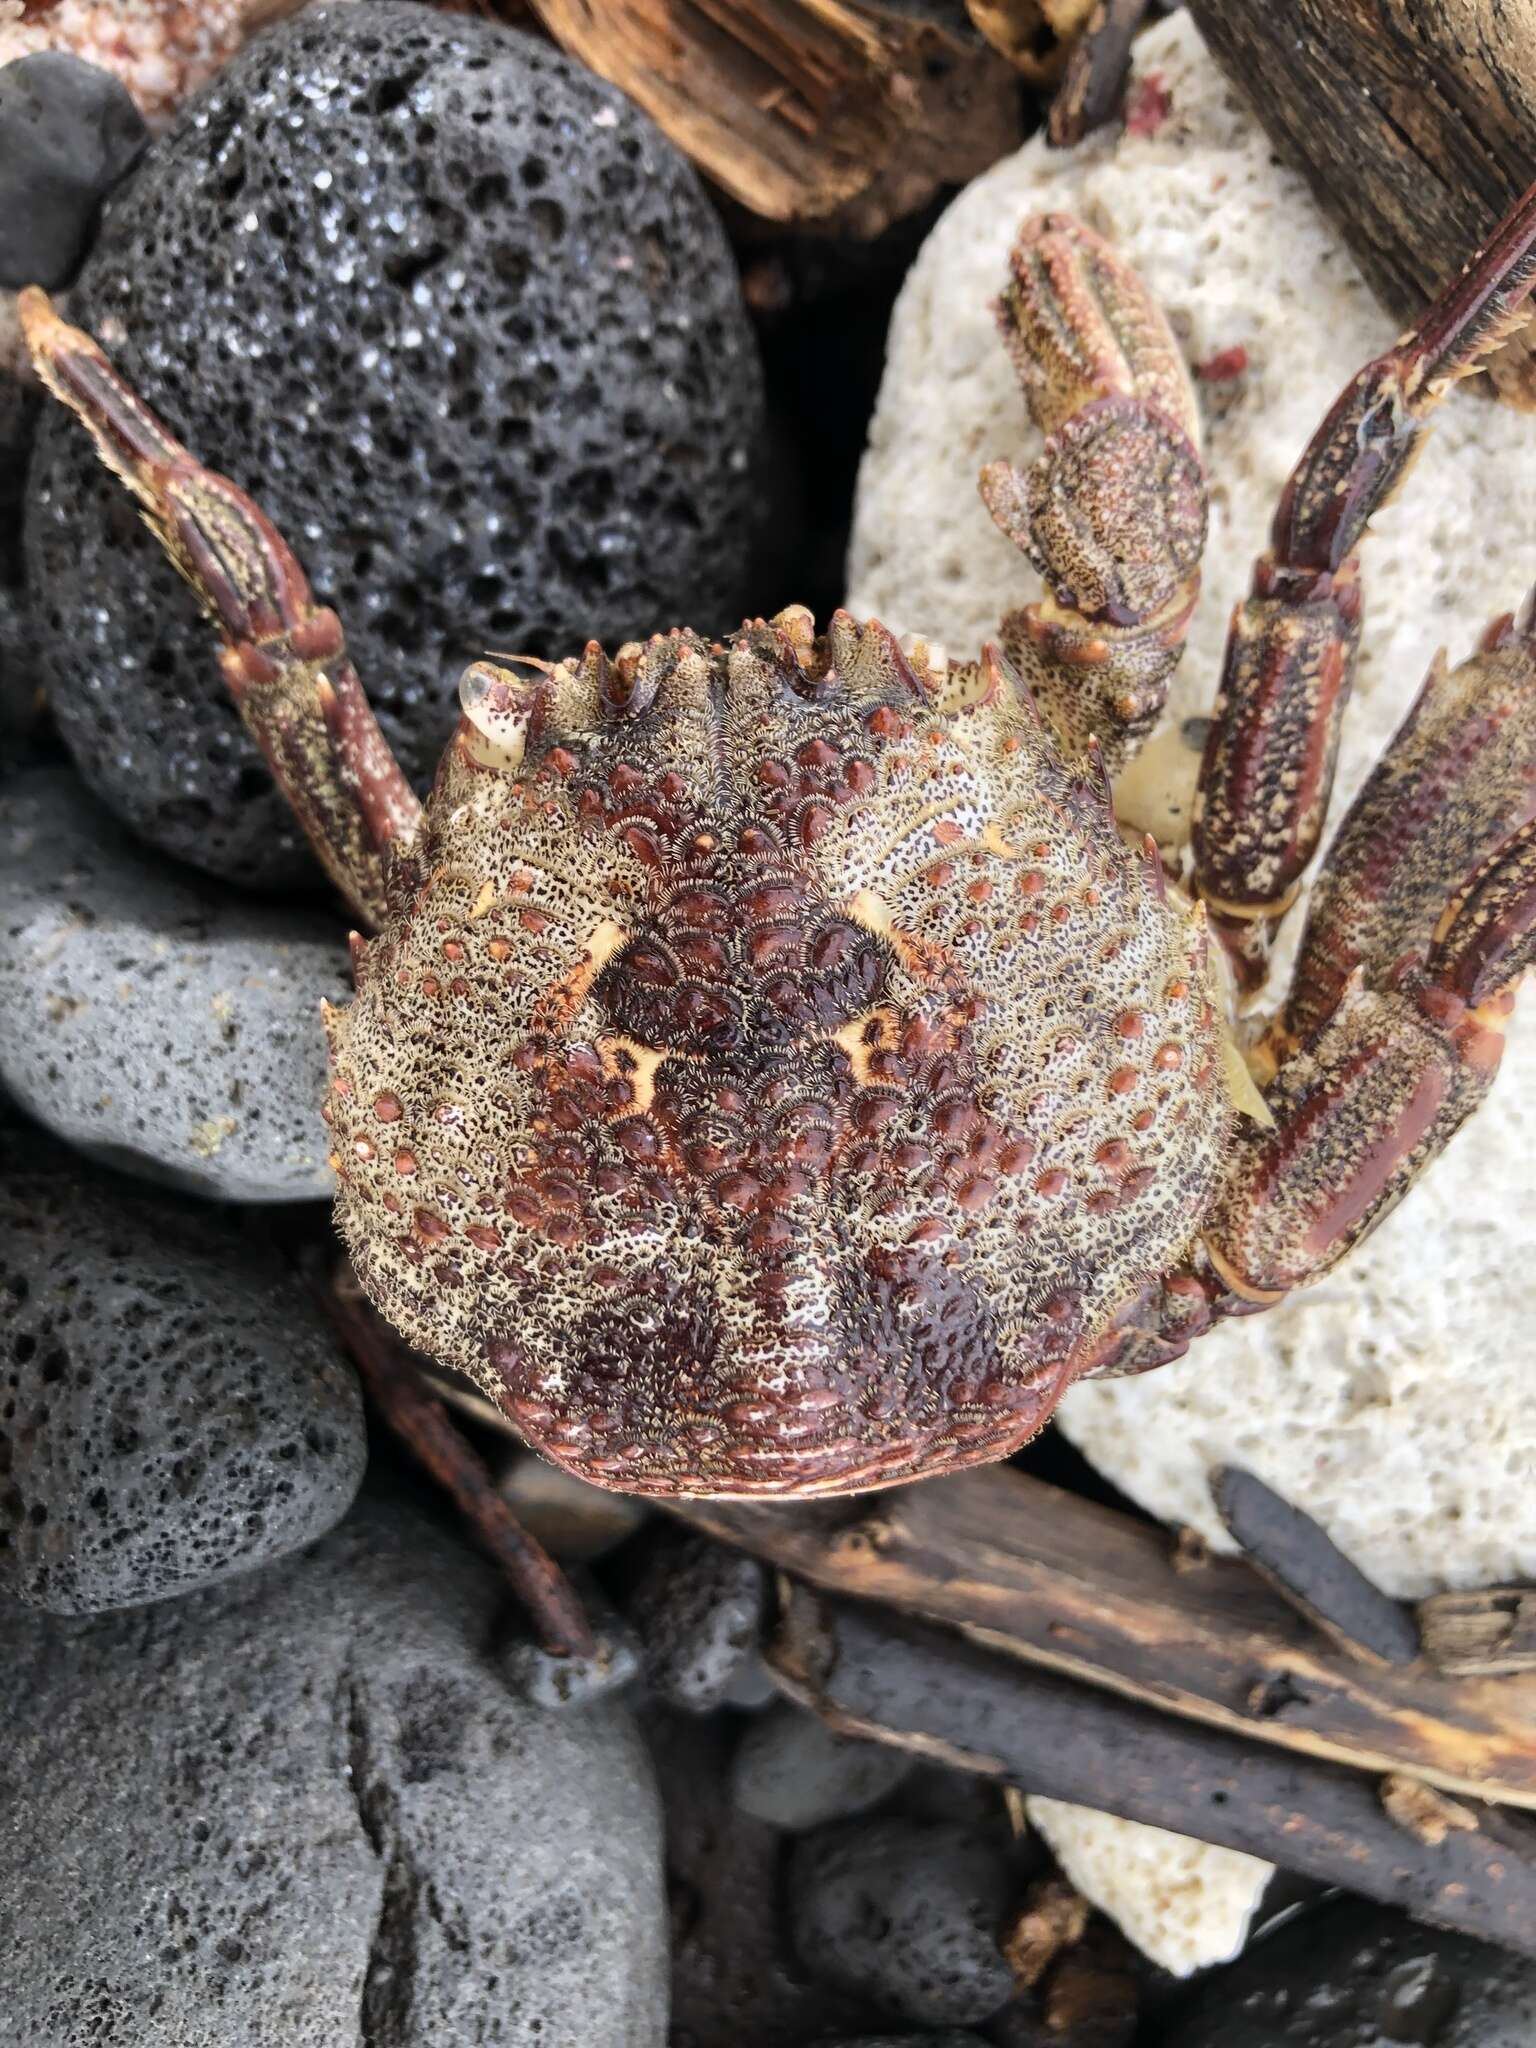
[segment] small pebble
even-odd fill
[[[251,1202],[329,1197],[333,1184],[321,1107],[326,1089],[326,1053],[318,1005],[350,998],[344,931],[339,921],[306,913],[253,906],[137,847],[64,770],[42,768],[0,787],[0,1075],[23,1108],[73,1146],[116,1168],[201,1196]]]
[[[639,1675],[641,1664],[638,1646],[624,1622],[615,1615],[593,1612],[590,1599],[587,1606],[597,1641],[597,1653],[590,1657],[560,1656],[547,1651],[529,1637],[522,1635],[502,1649],[500,1665],[510,1685],[529,1703],[550,1712],[583,1706],[621,1690]]]
[[[213,1584],[312,1542],[344,1514],[361,1480],[367,1451],[358,1387],[302,1286],[230,1224],[188,1204],[148,1198],[130,1185],[53,1170],[0,1177],[0,1384],[0,1587],[14,1599],[56,1614],[78,1615],[158,1600]]]
[[[724,1693],[722,1704],[753,1714],[779,1697],[779,1687],[772,1672],[759,1649],[749,1654],[738,1667]]]
[[[786,1700],[764,1712],[746,1729],[735,1755],[732,1773],[733,1797],[738,1809],[784,1830],[801,1831],[858,1813],[882,1800],[911,1773],[913,1757],[891,1745],[835,1735],[820,1717]]]
[[[556,1558],[566,1564],[590,1563],[618,1547],[640,1528],[649,1512],[646,1502],[590,1484],[532,1454],[517,1454],[499,1480],[500,1492],[524,1528]]]
[[[657,1541],[628,1600],[625,1612],[640,1641],[645,1676],[652,1689],[666,1701],[695,1713],[707,1713],[723,1703],[735,1677],[758,1644],[766,1603],[766,1573],[756,1560],[686,1529],[667,1529]]]
[[[1012,1974],[997,1942],[1011,1893],[1007,1855],[998,1845],[961,1826],[882,1819],[847,1822],[801,1840],[793,1858],[789,1886],[793,1939],[804,1966],[830,1981],[862,1993],[896,2018],[921,2024],[981,2022],[995,2014],[1015,1991]]]
[[[33,283],[51,290],[67,285],[85,255],[102,200],[127,173],[148,143],[148,128],[123,84],[109,72],[64,51],[39,51],[0,65],[0,287],[15,290]]]
[[[650,1696],[640,1708],[665,1806],[673,1964],[671,2048],[796,2048],[866,2031],[872,2022],[869,2001],[808,1973],[792,1950],[785,1906],[788,1856],[795,1839],[741,1812],[730,1800],[729,1771],[739,1724],[729,1713],[701,1717],[666,1706]]]

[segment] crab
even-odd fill
[[[1319,845],[1362,621],[1358,546],[1445,393],[1511,334],[1536,271],[1536,187],[1412,330],[1350,380],[1298,462],[1232,628],[1204,755],[1189,858],[1175,869],[1116,825],[1110,781],[1156,725],[1198,591],[1207,502],[1193,393],[1168,324],[1114,246],[1064,215],[1035,216],[1019,232],[998,317],[1045,447],[1026,474],[1001,461],[983,471],[984,500],[1047,586],[975,659],[793,606],[717,640],[686,629],[557,662],[488,657],[462,677],[459,720],[423,807],[385,747],[333,613],[316,603],[295,556],[242,489],[202,467],[39,291],[23,295],[24,328],[42,381],[77,414],[220,629],[224,678],[330,875],[370,935],[352,935],[356,998],[326,1013],[337,1222],[364,1292],[409,1344],[477,1381],[536,1450],[589,1482],[642,1495],[849,1494],[1008,1456],[1036,1433],[1075,1380],[1164,1364],[1225,1317],[1258,1313],[1327,1271],[1388,1212],[1487,1094],[1536,924],[1536,627],[1531,608],[1490,625],[1469,661],[1435,667],[1320,865],[1289,991],[1268,1014],[1249,1003]]]

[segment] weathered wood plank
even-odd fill
[[[742,205],[771,220],[837,222],[847,232],[870,236],[922,204],[944,183],[966,181],[1019,143],[1023,132],[1017,77],[1006,61],[955,8],[889,0],[531,0],[546,28],[561,45],[640,104],[681,149]]]
[[[1335,1764],[1284,1754],[1017,1663],[947,1634],[854,1602],[826,1600],[798,1589],[790,1598],[770,1660],[781,1684],[843,1731],[874,1737],[1008,1780],[1017,1786],[1250,1853],[1312,1878],[1401,1906],[1417,1916],[1536,1956],[1536,1825],[1524,1815],[1478,1804],[1439,1828],[1396,1821],[1374,1780]],[[1389,1803],[1404,1808],[1401,1787]]]
[[[858,1501],[813,1505],[699,1501],[669,1503],[672,1512],[818,1586],[952,1625],[1001,1652],[1275,1747],[1343,1762],[1373,1773],[1404,1772],[1454,1792],[1536,1807],[1536,1678],[1455,1679],[1421,1664],[1375,1669],[1346,1654],[1311,1629],[1240,1560],[1215,1557],[1203,1567],[1176,1569],[1167,1532],[1004,1467],[991,1466]]]
[[[1442,1672],[1463,1676],[1489,1676],[1536,1671],[1536,1587],[1512,1585],[1431,1596],[1419,1603],[1418,1612],[1425,1656]]]

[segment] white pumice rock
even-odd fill
[[[849,608],[967,654],[995,633],[1001,614],[1042,594],[1038,575],[993,526],[975,487],[982,463],[1002,455],[1025,467],[1040,449],[991,314],[1017,227],[1033,211],[1074,212],[1126,251],[1162,304],[1197,379],[1212,494],[1204,589],[1162,733],[1119,788],[1120,811],[1168,839],[1184,836],[1198,752],[1185,723],[1209,713],[1231,607],[1243,594],[1288,471],[1345,378],[1394,339],[1394,329],[1300,181],[1275,164],[1262,131],[1180,13],[1137,43],[1137,76],[1160,73],[1170,112],[1152,134],[1105,133],[1074,152],[1049,152],[1040,137],[967,188],[938,224],[909,275],[893,320],[884,381],[860,480],[849,567]],[[1536,989],[1526,991],[1492,1099],[1393,1215],[1326,1280],[1269,1313],[1223,1326],[1179,1363],[1144,1377],[1075,1388],[1059,1412],[1060,1427],[1106,1475],[1149,1510],[1231,1548],[1210,1501],[1206,1475],[1220,1462],[1244,1464],[1317,1518],[1364,1569],[1396,1596],[1536,1576],[1536,1409],[1528,1390],[1536,1353]],[[1378,517],[1364,548],[1365,641],[1341,752],[1335,822],[1404,714],[1437,646],[1464,659],[1488,619],[1517,606],[1536,568],[1536,423],[1465,390],[1453,395],[1399,499]],[[1239,1897],[1255,1895],[1256,1875],[1234,1880],[1229,1853],[1194,1844],[1179,1856],[1190,1881],[1173,1905],[1163,1842],[1150,1845],[1160,1885],[1147,1884],[1146,1830],[1086,1814],[1070,1824],[1076,1840],[1115,1845],[1102,1855],[1063,1850],[1076,1879],[1159,1960],[1229,1953]],[[1239,375],[1200,377],[1200,365],[1228,370],[1239,348],[1247,361]]]
[[[1115,1919],[1129,1939],[1164,1968],[1180,1977],[1238,1954],[1274,1867],[1253,1856],[1047,1798],[1027,1798],[1026,1813],[1071,1882]]]
[[[994,528],[975,489],[980,465],[999,454],[1026,465],[1039,448],[992,319],[1010,242],[1024,216],[1051,207],[1075,212],[1124,248],[1158,297],[1193,367],[1241,345],[1247,371],[1200,390],[1213,498],[1204,590],[1153,768],[1189,785],[1196,757],[1179,739],[1179,723],[1209,711],[1231,605],[1242,595],[1288,469],[1347,375],[1393,339],[1393,327],[1300,183],[1274,163],[1260,128],[1219,74],[1185,15],[1162,22],[1138,43],[1138,73],[1161,72],[1172,110],[1155,134],[1101,136],[1073,153],[1049,153],[1039,137],[966,189],[937,226],[908,277],[892,326],[886,374],[861,476],[849,575],[851,609],[968,652],[994,631],[1001,611],[1041,594],[1035,571]],[[1536,1408],[1528,1392],[1536,1351],[1536,1260],[1528,1255],[1536,1201],[1536,989],[1526,991],[1491,1100],[1392,1216],[1327,1279],[1271,1312],[1220,1328],[1180,1363],[1144,1377],[1075,1388],[1060,1423],[1097,1466],[1147,1508],[1230,1549],[1210,1501],[1205,1476],[1217,1462],[1242,1463],[1319,1519],[1361,1567],[1397,1596],[1536,1574]],[[1342,747],[1335,821],[1404,714],[1437,646],[1463,659],[1489,618],[1517,606],[1536,569],[1536,421],[1462,391],[1452,397],[1399,499],[1379,516],[1364,547],[1365,641]],[[1134,807],[1151,809],[1142,772]]]

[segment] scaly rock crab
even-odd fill
[[[333,613],[317,606],[293,553],[237,486],[204,470],[39,292],[24,296],[24,327],[44,383],[79,415],[221,630],[225,679],[334,881],[373,935],[353,938],[357,998],[327,1015],[338,1223],[365,1291],[410,1343],[471,1375],[543,1454],[597,1484],[642,1494],[792,1495],[860,1491],[1007,1455],[1037,1432],[1074,1379],[1165,1363],[1220,1317],[1258,1312],[1331,1267],[1399,1198],[1488,1092],[1536,917],[1536,622],[1498,620],[1460,668],[1436,667],[1326,855],[1287,998],[1239,1047],[1229,985],[1251,990],[1320,841],[1362,614],[1357,547],[1444,393],[1507,336],[1536,274],[1534,191],[1399,344],[1352,378],[1299,461],[1232,629],[1202,771],[1190,870],[1182,887],[1116,827],[1108,780],[1156,723],[1197,592],[1207,504],[1194,400],[1171,332],[1134,274],[1103,239],[1060,215],[1023,226],[999,316],[1046,449],[1026,475],[995,462],[981,480],[992,516],[1043,571],[1049,596],[1002,622],[998,643],[963,661],[838,613],[823,634],[795,607],[713,642],[687,630],[553,664],[476,662],[460,684],[462,715],[424,809],[385,749]]]

